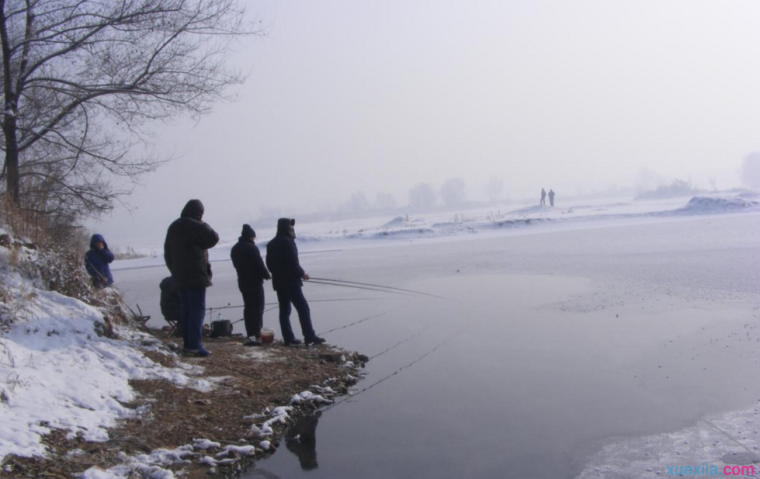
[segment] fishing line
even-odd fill
[[[309,300],[309,303],[328,302],[356,301],[376,301],[389,300],[398,299],[393,297],[385,298],[379,297],[381,298],[351,298],[331,299],[327,299]],[[271,303],[274,304],[276,303]]]
[[[309,303],[334,302],[353,301],[368,301],[389,300],[395,298],[335,298],[333,299],[324,299],[308,300]],[[244,305],[226,305],[228,306],[206,308],[207,311],[216,311],[230,309],[241,309],[245,307]],[[265,306],[270,306],[277,305],[280,303],[274,302],[265,303]]]
[[[428,356],[432,354],[456,337],[468,328],[462,328],[428,351],[413,361],[403,366],[375,382],[355,393],[349,396],[347,396],[342,400],[331,405],[322,410],[325,411],[356,397],[395,376],[425,359]]]
[[[332,302],[354,301],[369,300],[389,300],[395,298],[342,298],[338,299],[330,299],[314,300],[310,300],[309,303]],[[239,306],[228,306],[216,308],[208,308],[209,314],[213,314],[213,312],[227,309],[244,308],[244,304]],[[264,313],[271,311],[279,307],[279,303],[265,303],[265,306],[273,306],[272,308],[266,309],[265,308]],[[230,324],[234,325],[244,320],[244,318],[235,321]]]
[[[310,282],[312,280],[334,283],[339,283],[363,286],[369,287],[380,288],[387,290],[399,291],[403,292],[410,293],[432,297],[445,300],[449,300],[446,298],[428,293],[412,290],[400,288],[381,285],[366,283],[342,280],[337,279],[319,278],[310,278]]]
[[[268,309],[265,309],[262,314],[273,310],[278,308],[278,306],[275,306]],[[230,324],[232,325],[236,324],[243,321],[244,321],[245,318],[241,318],[241,319],[235,321]]]
[[[389,310],[372,316],[364,318],[360,320],[323,332],[317,333],[323,335],[328,334],[332,332],[348,328],[370,320],[393,312],[404,308],[405,305],[400,307]]]
[[[402,340],[382,351],[374,355],[369,358],[371,360],[377,358],[403,344],[420,335],[428,330],[432,328],[432,326],[430,326]]]

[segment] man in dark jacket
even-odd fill
[[[175,335],[182,335],[183,328],[181,320],[181,315],[180,298],[178,290],[174,287],[174,281],[170,275],[162,280],[159,286],[161,291],[160,300],[160,307],[162,314],[166,320],[174,322],[177,326],[175,333]]]
[[[551,189],[550,190],[548,194],[548,195],[550,202],[550,206],[553,207],[554,207],[555,192]]]
[[[256,237],[255,232],[250,225],[245,224],[238,242],[231,250],[231,260],[237,272],[239,289],[242,294],[244,303],[244,320],[248,340],[244,345],[249,346],[260,346],[261,330],[263,326],[263,318],[265,299],[263,281],[271,279],[270,274],[265,265],[259,250],[254,241]]]
[[[299,264],[297,247],[295,242],[294,219],[282,218],[278,220],[277,236],[270,241],[267,247],[266,263],[273,277],[273,287],[277,293],[279,305],[279,320],[285,346],[301,344],[301,341],[295,338],[290,322],[291,303],[297,310],[302,331],[306,344],[320,344],[326,341],[317,336],[312,326],[309,306],[302,292],[303,280],[308,280],[309,276]]]
[[[85,255],[85,263],[86,269],[91,278],[93,286],[98,289],[109,286],[114,283],[109,264],[113,262],[114,258],[113,254],[108,248],[103,236],[99,234],[94,234],[91,238],[90,245],[90,249]]]
[[[202,221],[204,207],[200,200],[194,199],[186,204],[179,219],[173,222],[168,229],[164,247],[165,262],[172,275],[175,286],[179,291],[180,299],[181,321],[183,328],[184,349],[187,353],[205,357],[210,354],[201,344],[203,323],[205,316],[205,300],[206,288],[211,286],[212,273],[207,250],[215,246],[219,240],[219,236],[209,225]]]

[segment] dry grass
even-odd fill
[[[147,406],[148,412],[125,421],[109,432],[110,440],[102,443],[90,443],[81,438],[67,439],[62,431],[55,431],[45,439],[51,451],[49,458],[10,458],[5,463],[13,465],[13,472],[8,474],[8,478],[44,477],[51,473],[67,479],[93,466],[107,468],[121,463],[120,452],[132,456],[149,452],[158,448],[173,448],[190,443],[199,438],[208,439],[226,445],[257,445],[263,439],[251,433],[251,424],[261,424],[261,420],[244,419],[269,407],[289,404],[292,395],[331,379],[330,386],[340,394],[345,394],[357,375],[356,369],[346,368],[323,358],[331,351],[327,346],[290,348],[277,344],[266,348],[267,359],[253,359],[248,355],[257,350],[243,347],[238,339],[221,338],[207,340],[205,344],[214,354],[208,359],[193,358],[186,361],[204,367],[203,378],[225,378],[214,381],[218,386],[208,393],[181,387],[166,381],[131,381],[132,386],[139,394],[139,399],[127,406],[134,409]],[[188,466],[179,464],[171,468],[177,472],[184,468],[183,478],[233,477],[253,461],[253,457],[239,458],[235,463],[217,467],[215,474],[210,475],[209,467],[198,463],[199,457],[217,452],[212,450],[195,455]],[[179,357],[152,352],[147,354],[155,361],[167,366],[175,366]],[[286,426],[277,425],[274,438],[266,438],[277,444]],[[359,355],[343,352],[348,359],[361,363]],[[81,450],[81,454],[69,455],[75,449]]]

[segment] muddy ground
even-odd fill
[[[180,361],[188,364],[202,366],[203,372],[198,378],[213,378],[214,388],[206,392],[161,380],[136,380],[130,382],[139,395],[128,407],[143,410],[133,418],[123,421],[109,432],[110,439],[105,442],[89,442],[80,437],[66,439],[67,431],[55,430],[45,438],[50,453],[48,458],[8,457],[0,467],[0,476],[10,478],[71,478],[94,466],[105,469],[128,462],[128,458],[160,449],[173,449],[193,443],[197,439],[205,439],[222,445],[256,446],[256,453],[249,455],[232,453],[224,457],[233,461],[212,466],[198,462],[205,456],[215,457],[223,449],[215,447],[204,450],[195,450],[181,461],[164,467],[175,472],[183,471],[182,478],[234,477],[263,455],[274,453],[287,424],[275,424],[273,436],[263,437],[252,431],[252,425],[260,426],[267,418],[267,408],[290,405],[292,396],[308,389],[317,394],[314,386],[328,386],[338,395],[346,394],[358,376],[366,358],[360,355],[339,350],[328,345],[287,347],[278,342],[263,347],[244,347],[240,337],[205,339],[203,344],[213,355],[208,358],[183,357],[177,354],[176,340],[159,331],[151,332],[168,347],[166,351],[145,351],[151,359],[168,367],[176,367]],[[295,408],[290,416],[297,417],[315,408],[314,404],[306,403]],[[273,449],[262,451],[261,440],[271,441]],[[135,470],[133,477],[140,478],[145,474]]]

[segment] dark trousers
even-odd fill
[[[296,283],[278,285],[277,289],[277,293],[279,305],[279,319],[282,336],[285,341],[292,341],[295,337],[290,322],[291,304],[294,306],[298,314],[302,332],[305,339],[309,339],[316,336],[312,326],[309,304],[303,294],[301,285]]]
[[[181,319],[184,344],[184,349],[196,350],[201,345],[202,331],[205,315],[205,300],[206,289],[179,289]]]
[[[265,305],[265,296],[263,284],[249,283],[238,281],[240,291],[243,297],[244,307],[244,320],[247,337],[260,337],[263,324],[263,316]]]

